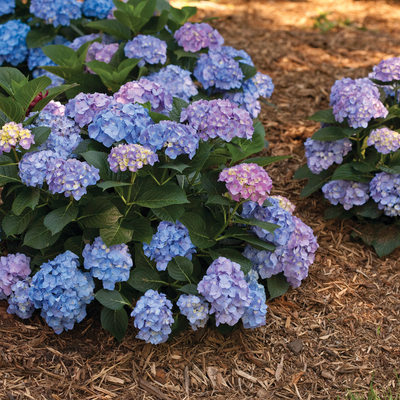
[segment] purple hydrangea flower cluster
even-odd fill
[[[19,146],[26,150],[28,150],[34,142],[34,137],[29,129],[23,127],[21,123],[11,122],[4,124],[0,132],[0,151],[9,153],[12,148],[16,148]]]
[[[26,43],[26,37],[31,28],[17,19],[15,20],[10,20],[5,23],[0,25],[0,41],[2,45],[0,47],[0,67],[5,62],[7,62],[14,66],[16,66],[24,61],[28,55],[28,51]]]
[[[52,114],[54,116],[64,116],[65,114],[65,106],[59,102],[57,101],[51,100],[42,110],[42,112],[44,112]]]
[[[315,174],[319,174],[321,171],[326,170],[335,163],[341,164],[344,156],[345,156],[352,150],[352,144],[350,139],[346,138],[334,141],[321,141],[308,138],[304,144],[305,148],[305,153],[307,160],[307,164],[310,170]]]
[[[347,210],[351,209],[354,206],[359,206],[365,204],[369,199],[369,188],[368,184],[354,181],[339,180],[335,180],[327,183],[323,186],[322,190],[326,199],[330,201],[332,205],[342,204],[344,209]]]
[[[113,7],[114,5],[112,0],[84,0],[82,10],[83,14],[88,17],[94,17],[100,19],[105,19],[110,11]]]
[[[232,199],[236,201],[246,200],[249,199],[262,205],[267,198],[269,193],[272,188],[272,180],[264,169],[257,164],[249,163],[242,163],[244,164],[237,165],[233,167],[224,169],[219,175],[218,181],[222,181],[226,183],[226,186]]]
[[[240,265],[224,257],[219,257],[208,268],[206,274],[199,283],[197,288],[200,294],[204,296],[207,301],[211,304],[210,314],[215,313],[216,325],[225,324],[232,326],[236,324],[243,315],[246,309],[251,304],[251,300],[249,286],[245,279],[244,273],[241,270]]]
[[[149,101],[154,112],[168,114],[172,109],[172,103],[173,99],[171,94],[166,91],[161,85],[144,78],[142,78],[138,81],[129,82],[119,88],[119,91],[114,94],[114,99],[118,102],[123,104],[134,103],[138,103],[143,104]]]
[[[101,35],[99,34],[93,34],[95,33],[87,35],[86,35],[78,37],[72,41],[72,43],[67,47],[69,47],[75,51],[76,51],[84,44],[90,41],[96,40],[97,39],[101,37]]]
[[[156,73],[151,74],[146,78],[149,80],[157,83],[163,87],[165,91],[172,95],[173,97],[177,97],[189,102],[191,97],[197,95],[198,91],[192,80],[190,71],[185,70],[175,65],[170,64]]]
[[[137,338],[144,340],[148,343],[157,344],[166,342],[172,330],[171,327],[174,321],[172,311],[172,303],[167,298],[165,294],[152,290],[148,290],[138,301],[131,315],[134,319],[134,326],[139,329],[139,331],[136,337]]]
[[[385,172],[377,173],[370,183],[370,188],[371,196],[376,203],[378,203],[378,209],[384,210],[384,214],[390,216],[396,216],[400,215],[400,174],[390,174]]]
[[[124,140],[128,143],[137,143],[140,134],[147,126],[154,124],[149,115],[148,110],[139,104],[125,104],[110,102],[107,107],[100,112],[94,115],[93,121],[88,128],[89,137],[102,143],[107,147],[111,147],[113,143]]]
[[[71,19],[76,19],[81,18],[82,14],[81,11],[82,3],[75,0],[31,0],[30,8],[30,12],[40,19],[44,20],[46,24],[51,24],[55,27],[58,27],[60,25],[65,26],[69,26]]]
[[[165,63],[167,59],[166,53],[167,51],[167,43],[164,41],[149,35],[143,35],[139,34],[130,41],[128,41],[124,49],[125,54],[127,58],[141,59],[138,64],[139,68],[145,65],[145,63],[152,64]]]
[[[200,138],[206,141],[209,139],[214,139],[218,137],[229,142],[235,137],[250,139],[252,138],[254,131],[252,120],[248,112],[227,100],[200,100],[191,104],[185,109],[183,109],[180,118],[180,122],[188,121],[189,125],[193,127],[198,133]]]
[[[186,316],[189,321],[191,327],[195,331],[199,328],[204,328],[209,318],[209,305],[202,296],[190,295],[183,294],[178,298],[177,305],[182,315]]]
[[[71,159],[65,160],[58,158],[49,163],[47,168],[46,179],[51,193],[64,193],[65,197],[73,196],[74,199],[78,201],[81,197],[87,193],[87,187],[91,185],[95,185],[100,178],[98,169],[93,166],[90,166],[88,163],[79,161],[75,159]]]
[[[82,253],[84,260],[84,265],[85,269],[90,270],[91,276],[100,279],[103,283],[103,288],[110,290],[114,290],[116,282],[126,282],[129,278],[130,270],[133,266],[133,262],[127,245],[123,244],[113,245],[109,247],[106,246],[101,237],[97,237],[92,245],[88,244],[87,243]]]
[[[251,66],[255,66],[250,56],[246,51],[242,50],[238,50],[233,47],[229,46],[222,46],[221,51],[223,53],[231,58],[241,57],[241,58],[238,63],[243,63]]]
[[[209,25],[205,23],[191,23],[187,22],[174,33],[174,37],[178,44],[178,45],[183,47],[184,51],[191,52],[197,52],[203,48],[208,48],[213,51],[220,51],[224,41],[223,37],[219,33],[216,29],[214,29]]]
[[[157,154],[153,152],[150,148],[146,147],[136,144],[130,144],[126,145],[122,144],[112,149],[108,157],[108,161],[110,165],[110,169],[117,174],[118,170],[125,171],[128,169],[132,172],[136,172],[137,170],[142,168],[146,165],[154,165],[155,162],[159,161]]]
[[[341,122],[347,117],[349,125],[355,129],[360,127],[367,128],[369,121],[373,118],[387,117],[388,112],[387,108],[381,103],[379,89],[367,78],[353,80],[350,78],[344,78],[344,79],[336,81],[332,88],[330,98],[333,111],[336,121]]]
[[[379,80],[385,82],[400,81],[400,57],[393,57],[382,61],[377,65],[373,67],[373,72],[369,76],[370,78]]]
[[[97,42],[93,42],[89,47],[86,55],[85,62],[87,63],[94,60],[102,62],[109,63],[114,55],[117,51],[120,45],[116,43],[109,44],[105,44]],[[95,73],[88,67],[88,71],[93,74]]]
[[[92,278],[88,272],[84,273],[79,270],[78,256],[70,251],[67,251],[59,255],[53,260],[41,265],[40,270],[33,276],[29,293],[29,298],[33,301],[35,308],[41,308],[41,315],[46,321],[49,326],[53,328],[58,335],[64,330],[69,330],[73,329],[74,324],[81,322],[86,315],[86,305],[90,303],[94,298],[93,290],[95,286]]]
[[[15,0],[0,0],[0,16],[2,16],[14,12],[15,6]]]
[[[192,260],[192,254],[196,252],[196,248],[191,242],[188,229],[180,222],[178,220],[175,224],[167,221],[162,221],[157,228],[157,233],[152,236],[151,244],[143,243],[144,254],[152,260],[156,261],[157,270],[161,271],[165,271],[169,262],[176,256],[182,256]]]
[[[382,154],[388,154],[392,152],[397,151],[400,147],[400,135],[398,132],[391,130],[388,127],[384,127],[379,129],[373,130],[370,134],[367,141],[367,145],[370,146],[374,145],[377,151]]]
[[[13,284],[11,288],[12,292],[8,299],[9,306],[7,310],[8,314],[15,314],[21,318],[26,319],[31,317],[35,309],[35,307],[32,301],[29,297],[29,294],[31,278],[27,278],[17,282]]]
[[[4,257],[0,257],[0,299],[4,299],[5,297],[10,296],[12,291],[12,287],[15,283],[28,277],[31,272],[30,265],[30,258],[23,254],[17,253],[15,254],[10,254]]]
[[[141,132],[139,139],[140,143],[155,150],[160,150],[165,147],[165,154],[172,159],[176,159],[177,156],[181,154],[188,154],[191,160],[194,156],[199,145],[199,139],[197,133],[192,127],[178,123],[174,121],[161,121],[155,125],[149,125],[146,129]]]

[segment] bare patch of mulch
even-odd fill
[[[276,88],[271,100],[277,107],[263,106],[261,118],[266,128],[270,147],[265,155],[291,154],[292,158],[270,166],[268,170],[274,181],[274,193],[286,196],[297,205],[295,213],[314,229],[320,246],[309,276],[302,286],[269,303],[266,327],[252,331],[236,330],[224,337],[215,330],[187,331],[166,344],[151,346],[135,339],[136,331],[130,325],[125,339],[120,345],[100,327],[99,308],[89,305],[87,318],[72,331],[56,336],[38,316],[24,322],[6,313],[7,302],[0,301],[0,399],[164,399],[337,399],[344,399],[348,389],[365,394],[373,374],[376,388],[383,389],[395,386],[395,369],[399,370],[400,350],[399,314],[400,308],[400,250],[380,260],[371,248],[350,237],[357,228],[356,221],[324,220],[323,213],[327,206],[320,193],[301,200],[299,194],[304,183],[292,180],[293,172],[305,162],[302,144],[317,128],[317,124],[305,119],[317,110],[328,107],[330,88],[336,79],[346,76],[354,78],[363,77],[383,58],[400,55],[400,5],[385,2],[332,0],[286,1],[263,1],[225,0],[218,3],[189,3],[200,6],[198,19],[222,16],[211,22],[225,38],[226,44],[247,50],[261,71],[272,76]],[[335,20],[349,18],[352,23],[348,28],[336,29],[324,34],[312,28],[313,18],[319,10],[334,12],[328,17]]]

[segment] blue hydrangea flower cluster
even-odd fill
[[[353,80],[350,78],[344,78],[341,80],[336,81],[332,88],[330,98],[333,111],[336,121],[341,122],[347,117],[350,126],[355,129],[360,127],[367,128],[369,121],[373,118],[387,117],[388,112],[387,108],[381,103],[379,89],[367,78]]]
[[[28,49],[26,43],[26,37],[31,28],[17,19],[15,20],[10,20],[5,23],[0,25],[0,41],[2,44],[0,47],[0,67],[5,62],[7,62],[14,66],[16,66],[24,61],[28,55]]]
[[[46,321],[49,326],[53,328],[58,335],[64,330],[69,330],[73,329],[74,324],[81,322],[86,315],[86,305],[90,303],[94,298],[93,290],[95,286],[92,278],[88,272],[84,273],[79,270],[79,257],[70,251],[67,251],[59,255],[53,260],[41,265],[40,270],[33,276],[29,293],[29,298],[33,301],[35,308],[41,308],[41,315]]]
[[[147,126],[154,124],[153,120],[149,116],[148,110],[139,104],[133,104],[129,103],[125,104],[111,102],[101,112],[94,115],[93,121],[88,128],[89,137],[102,143],[107,147],[111,147],[113,143],[124,140],[128,143],[137,143],[140,134]]]
[[[95,33],[92,34],[78,37],[72,41],[72,43],[67,47],[69,47],[75,51],[76,51],[84,44],[90,41],[96,40],[97,39],[101,37],[101,35],[99,34],[93,34]]]
[[[275,199],[279,201],[279,206],[283,209],[287,211],[291,214],[293,214],[295,207],[293,203],[291,203],[289,199],[280,195],[269,196],[269,200],[271,199]]]
[[[369,76],[370,78],[379,80],[385,82],[400,81],[400,57],[393,57],[382,61],[377,65],[373,67],[373,72]]]
[[[158,124],[149,126],[141,132],[139,139],[140,143],[155,150],[160,150],[165,147],[165,154],[172,159],[176,159],[177,156],[181,154],[188,154],[189,158],[192,159],[199,145],[199,139],[195,129],[187,125],[184,125],[174,121],[160,121]]]
[[[285,246],[277,246],[274,252],[263,250],[258,250],[247,244],[242,254],[252,262],[253,269],[257,271],[262,279],[270,278],[271,277],[282,272],[283,265],[279,261],[282,254],[285,249]]]
[[[172,102],[173,100],[172,95],[159,84],[144,78],[142,78],[138,81],[129,82],[119,88],[119,91],[114,94],[114,99],[118,102],[123,104],[134,103],[138,103],[143,104],[149,101],[154,112],[163,113],[167,115],[172,109]]]
[[[192,80],[190,71],[185,70],[175,65],[170,64],[156,73],[151,74],[146,78],[149,80],[157,83],[163,87],[165,91],[172,95],[173,97],[177,97],[189,102],[191,97],[197,95],[198,91]]]
[[[344,156],[345,156],[352,150],[352,144],[350,139],[346,138],[334,141],[321,141],[308,138],[304,144],[305,148],[305,155],[307,159],[307,164],[310,170],[315,174],[319,174],[321,171],[326,170],[335,163],[341,164]]]
[[[180,122],[188,121],[189,125],[193,127],[198,133],[199,137],[205,141],[219,137],[225,141],[230,142],[235,137],[250,139],[252,138],[254,131],[252,120],[249,113],[228,100],[199,100],[191,104],[185,109],[183,109],[180,118]]]
[[[129,58],[141,59],[138,64],[139,68],[145,65],[145,63],[152,64],[165,63],[167,59],[166,53],[167,51],[167,43],[164,41],[149,35],[143,35],[139,34],[126,44],[124,50],[126,57]]]
[[[107,247],[101,237],[97,237],[92,245],[88,244],[87,243],[82,253],[84,260],[84,268],[90,270],[91,276],[100,279],[103,283],[103,288],[110,290],[114,290],[116,282],[126,282],[129,278],[130,270],[133,266],[133,262],[127,244],[120,244]]]
[[[233,47],[229,46],[222,46],[221,51],[223,53],[229,57],[232,58],[241,57],[241,58],[238,63],[243,63],[252,66],[254,66],[254,64],[251,58],[251,57],[246,51],[242,50],[238,50]]]
[[[51,24],[55,27],[58,27],[59,25],[66,26],[70,26],[70,20],[81,18],[82,14],[81,11],[82,3],[75,0],[31,0],[30,8],[30,12],[40,19],[44,20],[46,24]]]
[[[267,310],[266,299],[266,295],[264,286],[258,283],[258,274],[255,270],[251,270],[246,276],[246,280],[249,286],[251,302],[248,308],[246,308],[242,318],[243,325],[245,329],[252,329],[266,325],[266,316]]]
[[[0,16],[2,16],[8,14],[13,13],[16,5],[15,4],[15,0],[0,0]]]
[[[182,315],[186,316],[189,321],[191,327],[195,331],[199,328],[204,328],[209,318],[209,305],[202,296],[190,295],[183,294],[178,298],[177,305]]]
[[[139,329],[139,331],[136,337],[147,342],[145,343],[157,344],[166,342],[171,331],[171,327],[174,321],[171,309],[172,309],[172,303],[167,298],[165,294],[152,290],[148,290],[138,301],[131,315],[134,319],[134,326]]]
[[[378,209],[384,210],[384,214],[392,217],[400,215],[400,174],[390,174],[385,172],[377,173],[370,183],[370,188],[371,196],[376,203],[378,203]]]
[[[367,146],[374,146],[379,153],[384,154],[388,154],[392,152],[397,151],[400,147],[400,134],[397,132],[385,127],[379,129],[373,130],[370,134],[367,141]]]
[[[111,0],[84,0],[82,10],[83,14],[88,17],[94,17],[100,19],[105,19],[110,11],[114,6],[113,1]]]
[[[0,257],[0,299],[3,298],[3,299],[11,294],[12,290],[12,285],[21,280],[23,280],[28,277],[31,272],[30,265],[30,258],[23,254],[17,253],[15,254],[10,254],[4,257]]]
[[[155,260],[156,264],[157,270],[161,271],[165,271],[169,262],[176,256],[182,256],[192,260],[192,254],[196,252],[196,248],[192,243],[190,239],[188,230],[181,222],[177,221],[176,224],[166,221],[162,221],[157,228],[157,233],[152,236],[151,244],[143,243],[144,254],[152,260]]]
[[[322,190],[326,199],[330,201],[332,205],[342,204],[344,209],[347,210],[351,209],[354,206],[359,206],[365,204],[369,199],[369,188],[368,184],[354,181],[339,180],[335,180],[327,183],[323,186]]]
[[[7,310],[8,314],[15,314],[21,318],[26,319],[31,317],[35,309],[35,307],[32,301],[29,297],[29,294],[31,278],[27,278],[24,280],[20,280],[11,286],[12,292],[8,299],[9,306]]]
[[[205,275],[198,285],[198,291],[211,305],[210,315],[215,313],[216,325],[225,324],[232,326],[236,324],[243,315],[246,308],[250,306],[251,300],[249,286],[245,279],[244,273],[241,270],[240,265],[224,257],[218,257],[209,267]]]
[[[87,187],[91,185],[95,185],[100,178],[98,169],[84,162],[74,159],[65,160],[58,158],[49,163],[47,168],[46,177],[50,192],[55,193],[63,193],[67,197],[72,195],[74,199],[78,201],[81,197],[87,193]]]

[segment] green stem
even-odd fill
[[[17,153],[14,147],[13,146],[13,151],[15,158],[17,162],[18,164],[19,162],[19,158]]]
[[[133,185],[135,181],[136,177],[136,173],[135,172],[131,172],[131,185],[129,186],[128,193],[128,201],[130,201],[131,194]]]
[[[220,240],[223,238],[218,239],[218,237],[228,226],[231,221],[232,216],[234,216],[235,215],[237,210],[241,204],[245,201],[241,201],[236,204],[232,212],[233,213],[229,213],[228,218],[223,226],[214,237],[214,240]]]
[[[85,36],[85,34],[77,27],[73,24],[68,25],[76,32],[80,35],[78,36]]]
[[[149,174],[155,181],[158,185],[162,185],[160,183],[151,172],[148,172]]]

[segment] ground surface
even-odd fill
[[[303,141],[317,129],[316,124],[305,119],[314,112],[327,107],[329,90],[335,80],[344,76],[356,78],[365,76],[380,59],[400,55],[399,5],[368,1],[321,0],[297,1],[228,1],[194,3],[200,7],[199,18],[222,17],[211,22],[223,35],[227,44],[247,51],[261,71],[273,77],[276,89],[271,100],[278,108],[263,106],[262,118],[271,144],[268,155],[292,154],[293,158],[270,167],[269,172],[274,181],[274,193],[285,195],[297,205],[296,214],[312,227],[317,235],[320,247],[309,277],[301,287],[270,303],[266,326],[253,332],[236,331],[225,338],[215,331],[186,332],[170,343],[154,347],[137,341],[132,326],[121,346],[100,327],[98,309],[89,310],[89,316],[73,331],[57,336],[37,317],[24,323],[6,313],[6,303],[0,301],[0,399],[201,399],[337,399],[344,399],[348,388],[365,393],[374,371],[377,388],[393,387],[395,382],[394,368],[399,370],[400,350],[399,312],[400,308],[400,277],[399,250],[381,261],[369,247],[349,238],[358,225],[354,222],[324,221],[323,212],[326,207],[320,193],[306,199],[298,198],[303,182],[292,181],[293,172],[304,162]],[[333,11],[330,20],[350,19],[351,26],[332,30],[325,34],[311,28],[318,11]],[[290,349],[294,340],[302,347],[297,354]]]

